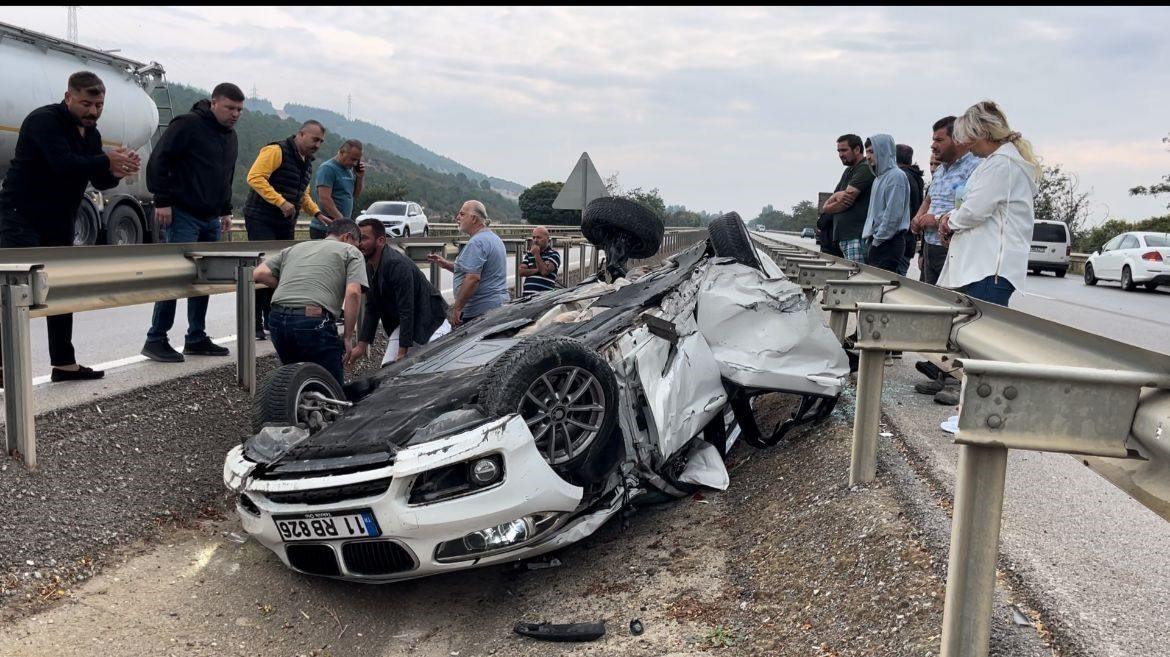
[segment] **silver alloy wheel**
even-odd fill
[[[330,388],[327,383],[316,378],[307,378],[298,388],[296,394],[296,415],[297,423],[304,423],[314,433],[326,426],[336,419],[343,409],[330,402],[334,393]]]
[[[598,436],[605,419],[604,394],[600,381],[586,369],[574,366],[554,368],[534,381],[522,397],[517,411],[525,420],[534,437],[536,446],[548,463],[553,466],[569,461],[589,448]]]

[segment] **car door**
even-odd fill
[[[423,233],[424,226],[421,220],[421,209],[417,204],[409,203],[407,213],[407,224],[409,225],[411,234],[420,237]]]
[[[1134,259],[1140,262],[1140,258],[1142,251],[1141,244],[1137,236],[1132,234],[1125,234],[1118,247],[1115,252],[1117,277],[1120,280],[1122,270],[1125,266],[1129,266],[1131,271],[1131,276],[1140,276],[1141,273],[1140,264],[1135,264]]]
[[[1097,278],[1109,280],[1117,280],[1120,275],[1120,258],[1117,250],[1122,240],[1127,234],[1123,233],[1108,241],[1102,248],[1100,252],[1093,261],[1093,266],[1094,272]]]

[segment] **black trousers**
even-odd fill
[[[73,246],[72,237],[72,218],[69,219],[69,231],[56,230],[42,234],[31,227],[12,209],[0,210],[0,248],[25,248],[45,246]],[[71,365],[77,361],[72,343],[73,314],[60,314],[46,317],[50,362],[53,367]],[[0,350],[0,367],[3,367],[2,350]]]
[[[932,285],[936,285],[947,258],[948,247],[934,245],[924,242],[923,249],[923,268],[924,282]]]
[[[273,223],[268,221],[251,218],[245,215],[245,226],[249,240],[253,241],[270,240],[293,240],[295,235],[295,225],[291,222]],[[266,288],[256,289],[255,320],[257,329],[267,328],[267,322],[271,308],[271,303],[275,290]]]
[[[872,240],[867,241],[865,260],[866,264],[886,270],[897,274],[906,249],[905,242],[908,231],[903,230],[897,232],[889,239],[879,245],[872,244]]]

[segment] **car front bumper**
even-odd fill
[[[526,541],[483,556],[469,556],[458,561],[436,560],[436,552],[443,543],[463,540],[468,534],[542,514],[554,514],[563,519],[578,507],[584,491],[564,481],[543,460],[523,419],[510,415],[458,434],[398,451],[393,464],[373,470],[295,479],[266,479],[252,476],[257,465],[244,457],[242,445],[229,452],[224,465],[224,483],[239,495],[237,509],[243,528],[260,543],[277,554],[286,565],[301,572],[357,581],[380,582],[408,579],[534,556],[561,547],[561,541],[550,540],[565,527],[559,520]],[[491,455],[500,455],[505,472],[502,481],[455,498],[424,504],[409,504],[411,487],[423,473]],[[374,538],[347,538],[286,541],[278,530],[274,516],[352,514],[364,509],[372,513],[381,534]],[[389,483],[384,491],[364,497],[330,500],[331,492],[353,491],[383,480]],[[313,503],[273,501],[306,491],[317,497]]]

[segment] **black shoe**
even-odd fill
[[[943,373],[940,368],[929,361],[922,360],[915,363],[915,368],[925,376],[931,379],[936,380],[940,379]]]
[[[53,367],[51,373],[51,379],[53,382],[100,379],[104,376],[104,371],[94,369],[84,366],[79,366],[79,370],[67,370]]]
[[[230,352],[228,348],[217,345],[209,338],[205,338],[197,343],[191,343],[185,344],[183,353],[187,355],[222,356],[227,356]]]
[[[157,362],[182,362],[185,360],[184,356],[172,348],[167,340],[153,342],[147,341],[141,351],[141,354]]]
[[[263,341],[267,339],[267,336],[265,332],[262,328],[257,328],[255,332],[255,340],[259,341]]]

